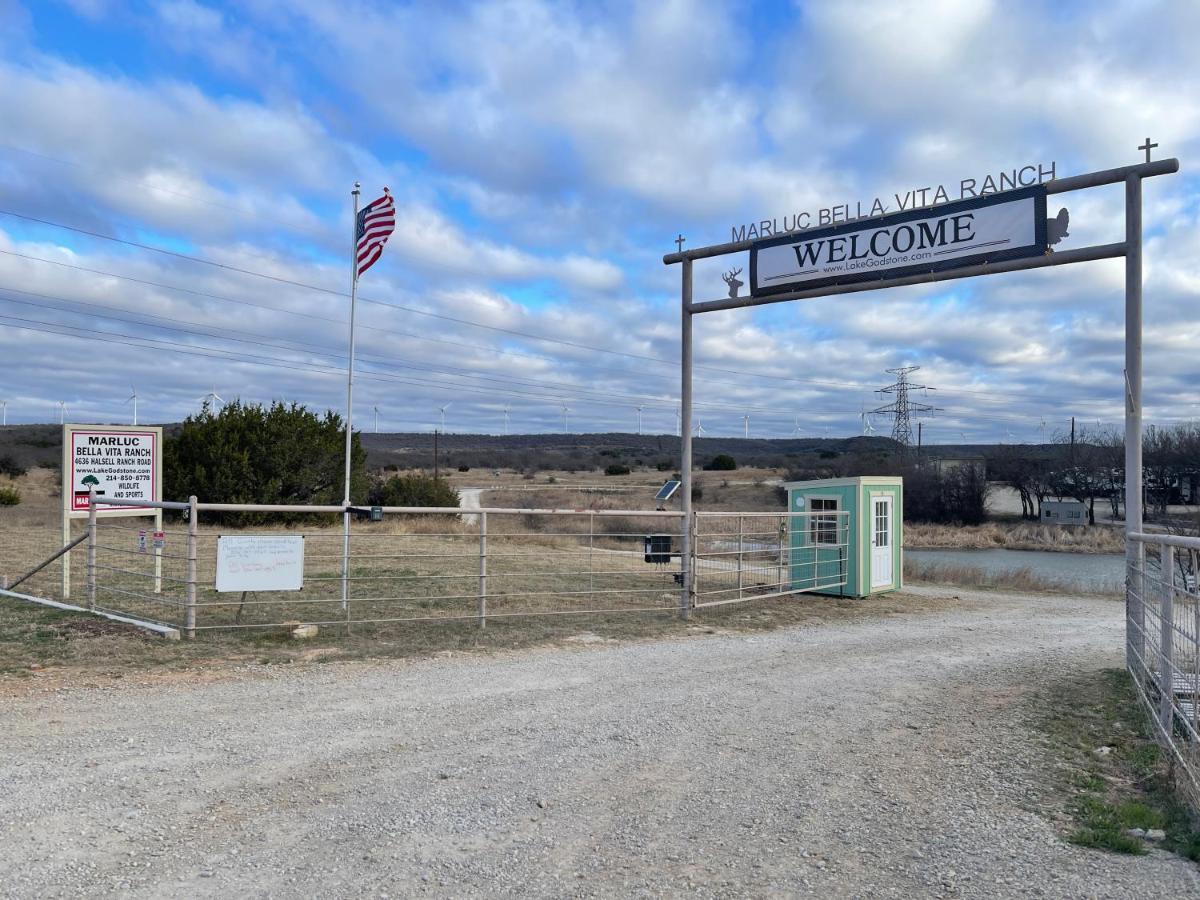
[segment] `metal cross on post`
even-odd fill
[[[677,243],[678,252],[682,252],[682,246],[686,239],[681,233],[680,233],[675,240],[676,245]]]
[[[1145,160],[1147,163],[1151,161],[1151,150],[1159,146],[1159,143],[1152,143],[1149,137],[1147,137],[1144,144],[1139,146],[1138,149],[1144,151],[1146,155],[1146,159]]]

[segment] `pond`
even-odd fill
[[[1118,554],[1088,554],[1064,552],[993,549],[981,550],[905,549],[905,558],[917,563],[978,569],[989,576],[1026,569],[1038,577],[1092,591],[1123,592],[1125,573],[1125,557]]]

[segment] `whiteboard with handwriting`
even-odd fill
[[[215,587],[218,592],[268,591],[293,591],[303,589],[304,536],[249,535],[245,536],[222,536],[218,537],[216,577]]]

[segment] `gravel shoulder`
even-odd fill
[[[212,682],[60,688],[4,700],[0,712],[0,896],[257,897],[667,895],[1174,897],[1200,894],[1200,868],[1167,853],[1128,858],[1075,847],[1060,837],[1045,748],[1029,723],[1029,694],[1066,675],[1120,665],[1122,605],[1110,600],[924,588],[914,592],[961,597],[948,611],[849,623],[625,644],[591,644],[490,655],[258,670]]]

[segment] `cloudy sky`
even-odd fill
[[[679,270],[660,261],[680,232],[690,247],[729,241],[732,226],[1053,162],[1060,176],[1137,162],[1147,134],[1183,171],[1145,184],[1146,407],[1152,422],[1200,418],[1200,64],[1195,53],[1200,3],[944,0],[827,3],[599,2],[378,3],[355,0],[244,0],[226,5],[194,0],[0,0],[0,394],[10,423],[57,421],[62,400],[72,421],[128,421],[134,387],[143,421],[176,421],[196,409],[203,394],[344,408],[352,182],[372,200],[386,184],[397,198],[398,226],[381,261],[360,280],[356,425],[388,431],[432,429],[444,404],[448,430],[502,432],[507,407],[512,431],[562,431],[595,431],[636,431],[639,405],[646,431],[675,433],[678,396]],[[921,399],[942,409],[925,420],[927,441],[1036,440],[1063,430],[1072,415],[1091,428],[1122,419],[1123,263],[1112,261],[707,315],[697,319],[697,413],[706,433],[763,436],[857,434],[891,367],[920,364]],[[1123,238],[1119,187],[1051,197],[1071,210],[1070,247]],[[747,264],[731,259],[696,264],[696,300],[723,297],[722,269]]]

